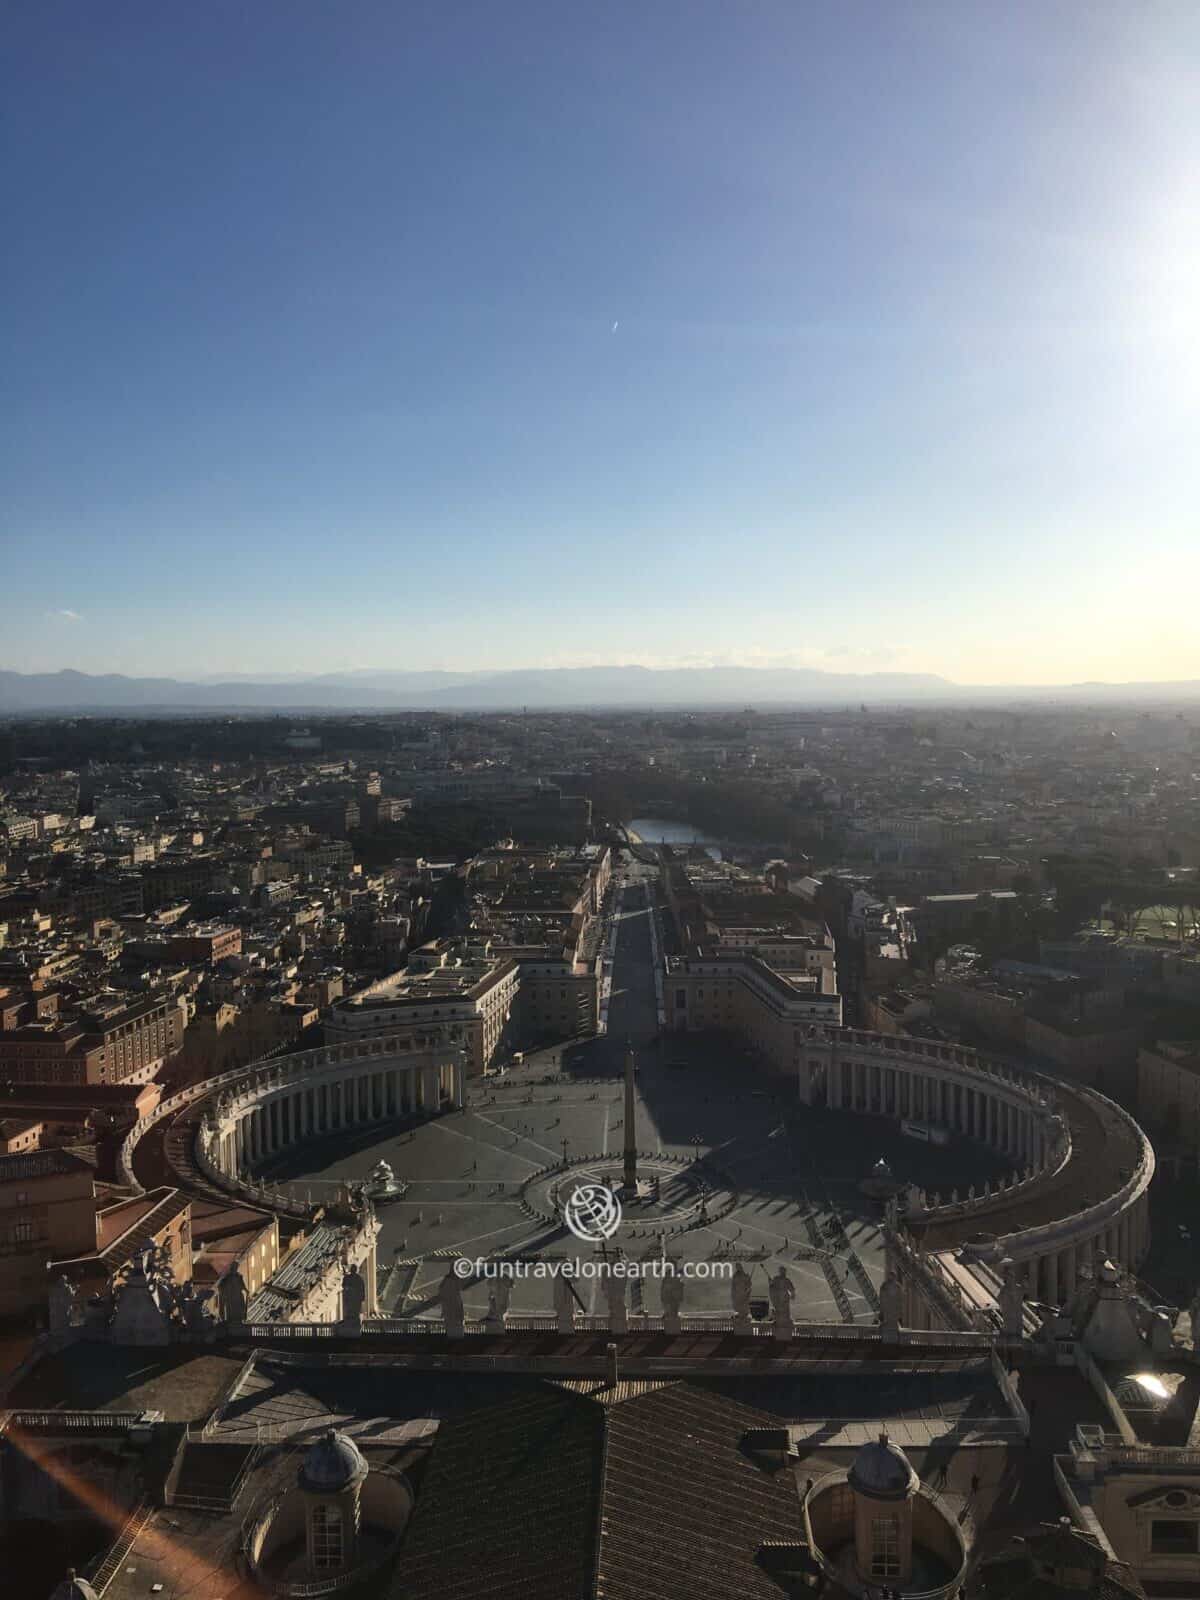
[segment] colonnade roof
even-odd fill
[[[938,1250],[956,1247],[984,1230],[1002,1236],[1060,1222],[1114,1196],[1133,1175],[1142,1157],[1141,1133],[1133,1119],[1103,1099],[1063,1085],[1056,1085],[1059,1111],[1068,1123],[1072,1144],[1071,1156],[1063,1169],[1013,1193],[1009,1200],[1001,1193],[983,1213],[977,1211],[965,1217],[935,1219],[926,1224],[915,1224],[913,1230],[925,1249]]]

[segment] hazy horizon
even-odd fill
[[[1200,220],[1200,10],[1193,4],[1095,8],[1080,1],[801,7],[775,0],[566,7],[544,0],[401,7],[365,0],[349,15],[311,2],[181,11],[138,1],[95,9],[51,1],[10,15],[3,73],[7,426],[0,442],[6,601],[4,660],[15,669],[204,678],[372,670],[495,670],[616,663],[775,665],[938,674],[964,686],[1166,681],[1200,676],[1193,615],[1200,562]]]

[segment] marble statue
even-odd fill
[[[162,1346],[170,1343],[170,1322],[156,1300],[140,1262],[136,1262],[117,1293],[110,1337],[113,1344],[131,1346]]]
[[[885,1277],[879,1288],[880,1318],[880,1326],[885,1333],[894,1334],[899,1331],[903,1309],[903,1291],[898,1280],[889,1272]]]
[[[185,1326],[190,1337],[199,1340],[206,1340],[212,1337],[217,1327],[206,1294],[202,1296],[196,1293],[192,1284],[188,1282],[179,1292],[178,1302]]]
[[[603,1292],[608,1308],[608,1328],[610,1332],[626,1332],[628,1328],[628,1315],[626,1291],[627,1286],[626,1278],[610,1273],[603,1281]]]
[[[557,1328],[560,1333],[572,1333],[574,1328],[575,1299],[570,1279],[558,1272],[553,1278],[553,1297]]]
[[[1021,1337],[1023,1332],[1023,1321],[1025,1302],[1024,1286],[1018,1280],[1015,1266],[1011,1259],[1007,1259],[1001,1264],[1002,1282],[998,1297],[1004,1333],[1011,1337]]]
[[[778,1339],[790,1339],[792,1332],[792,1319],[791,1302],[795,1294],[795,1288],[782,1264],[777,1273],[769,1282],[769,1295],[774,1317],[774,1336]]]
[[[486,1322],[490,1329],[501,1329],[505,1326],[512,1290],[512,1280],[504,1277],[497,1279],[489,1290],[489,1302]]]
[[[355,1265],[348,1265],[342,1277],[342,1323],[345,1330],[355,1334],[361,1330],[363,1311],[367,1295],[366,1284],[360,1269]]]
[[[441,1308],[446,1336],[458,1338],[463,1336],[465,1324],[462,1289],[452,1265],[438,1287],[437,1298]]]
[[[663,1279],[661,1293],[664,1331],[669,1334],[678,1334],[681,1330],[680,1312],[684,1296],[683,1280],[673,1272]]]
[[[506,1323],[513,1286],[512,1280],[506,1277],[502,1277],[496,1283],[496,1306],[498,1315],[502,1324]]]
[[[751,1276],[739,1261],[731,1282],[731,1296],[734,1315],[735,1331],[742,1333],[749,1332],[751,1319],[750,1310],[750,1302],[752,1287]]]
[[[222,1321],[229,1325],[245,1324],[248,1302],[246,1284],[236,1264],[219,1280],[217,1287],[218,1304]]]
[[[76,1290],[65,1275],[60,1275],[49,1292],[49,1308],[50,1330],[53,1333],[61,1332],[73,1325],[76,1320],[77,1297]]]

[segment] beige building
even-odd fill
[[[1165,1159],[1200,1165],[1200,1041],[1177,1043],[1160,1041],[1139,1050],[1137,1058],[1137,1105],[1139,1118],[1146,1127],[1162,1139],[1162,1154]]]
[[[93,1085],[148,1082],[181,1047],[187,1024],[186,1004],[176,996],[161,994],[149,995],[130,1001],[126,996],[102,994],[76,999],[71,992],[37,988],[4,998],[0,1006],[0,1075],[24,1083]]]
[[[415,1038],[427,1029],[459,1041],[466,1052],[468,1075],[483,1075],[507,1038],[520,983],[520,970],[516,960],[494,958],[489,945],[456,944],[440,940],[412,952],[407,969],[381,980],[334,1006],[325,1024],[327,1041],[337,1044],[374,1036],[403,1034],[411,1029]]]
[[[239,1203],[193,1198],[191,1214],[192,1280],[197,1290],[215,1290],[219,1280],[235,1267],[240,1271],[249,1296],[253,1296],[266,1284],[279,1265],[280,1242],[277,1216]]]
[[[1068,1017],[1051,1012],[1031,1013],[1025,1018],[1025,1042],[1028,1049],[1051,1064],[1055,1072],[1074,1082],[1089,1085],[1126,1103],[1132,1103],[1135,1091],[1136,1061],[1142,1031],[1140,1025],[1103,1015]]]
[[[775,1074],[788,1075],[797,1072],[804,1037],[811,1026],[841,1026],[843,1001],[836,991],[836,974],[828,967],[776,969],[754,950],[718,947],[710,953],[668,958],[663,981],[666,1028],[672,1032],[715,1030],[736,1034]]]
[[[70,1151],[55,1149],[0,1156],[0,1315],[20,1315],[44,1304],[48,1288],[46,1265],[51,1258],[93,1250],[96,1243],[96,1215],[93,1168]]]

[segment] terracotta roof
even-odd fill
[[[490,1600],[586,1600],[591,1594],[597,1530],[605,1412],[590,1401],[546,1389],[442,1422],[402,1553],[387,1594],[396,1600],[476,1600],[485,1587]]]
[[[741,1448],[744,1434],[775,1422],[768,1414],[683,1382],[619,1405],[608,1412],[600,1543],[595,1590],[598,1600],[726,1600],[735,1593],[742,1600],[779,1600],[780,1588],[756,1558],[764,1545],[796,1543],[801,1537],[800,1505],[791,1472],[767,1473]]]

